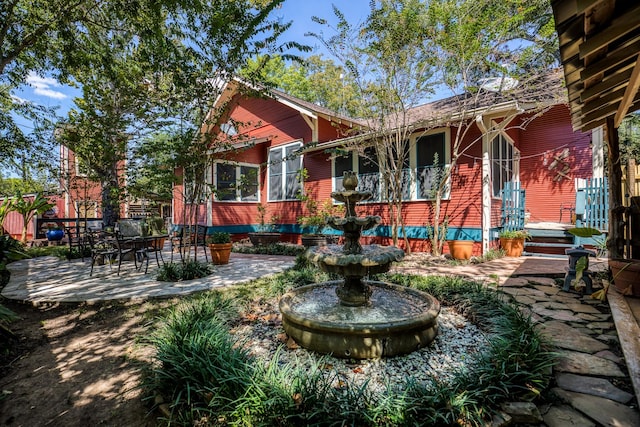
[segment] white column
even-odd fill
[[[604,127],[600,126],[592,130],[592,148],[592,169],[593,167],[592,176],[594,178],[604,178],[604,137],[603,128]]]

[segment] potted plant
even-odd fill
[[[329,241],[329,236],[322,234],[328,217],[333,216],[338,216],[343,210],[343,205],[334,206],[331,200],[327,200],[321,205],[315,200],[305,195],[302,199],[305,203],[308,214],[299,218],[298,223],[303,227],[303,233],[301,237],[302,243],[305,247],[326,245]]]
[[[51,222],[46,224],[47,232],[46,230],[45,235],[48,241],[61,241],[64,236],[64,232],[63,228],[56,223]]]
[[[450,254],[453,259],[460,260],[468,260],[472,257],[474,241],[470,240],[448,240],[447,242]]]
[[[228,264],[232,246],[230,234],[226,232],[215,232],[207,237],[207,241],[210,251],[213,264]]]
[[[261,203],[257,205],[258,213],[258,222],[257,231],[248,233],[249,238],[252,244],[256,246],[261,245],[266,245],[279,242],[281,233],[275,231],[277,222],[280,218],[276,215],[272,215],[269,221],[267,221],[267,207]]]
[[[628,295],[640,297],[640,260],[636,259],[628,259],[617,258],[613,259],[609,259],[608,262],[611,271],[613,283],[617,290],[624,295]]]
[[[519,257],[522,255],[524,248],[524,241],[529,238],[529,233],[525,230],[504,230],[499,233],[499,238],[501,247],[505,250],[505,256],[510,257]]]

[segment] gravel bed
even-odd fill
[[[457,371],[470,369],[477,359],[477,352],[488,347],[488,340],[486,334],[451,307],[442,307],[438,320],[439,326],[439,334],[429,346],[407,355],[381,359],[361,360],[337,358],[312,352],[287,341],[279,313],[275,305],[259,313],[251,315],[230,331],[243,343],[251,355],[267,363],[277,354],[279,365],[288,363],[310,370],[315,366],[320,366],[327,376],[334,375],[333,387],[340,388],[347,384],[360,386],[368,380],[367,389],[371,394],[384,393],[387,387],[401,389],[410,377],[417,382],[426,382],[430,377],[442,382],[449,382]]]

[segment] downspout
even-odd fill
[[[482,191],[482,207],[481,212],[482,234],[482,254],[486,254],[489,249],[491,222],[491,191],[490,168],[490,158],[489,154],[490,140],[487,126],[484,121],[484,117],[480,114],[475,117],[476,123],[482,134],[482,169],[481,173]]]

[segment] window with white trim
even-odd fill
[[[268,167],[268,201],[298,200],[297,197],[302,190],[302,186],[300,174],[302,167],[302,156],[297,151],[303,146],[301,142],[271,148],[269,152]]]
[[[503,189],[506,182],[518,181],[519,155],[519,151],[515,148],[513,144],[506,135],[501,133],[492,140],[491,151],[491,168],[493,192],[493,197],[500,197]]]
[[[404,200],[427,200],[431,198],[434,186],[443,175],[447,168],[450,154],[448,147],[449,141],[449,130],[445,129],[426,134],[417,134],[412,136],[408,145],[402,172],[402,196]],[[359,184],[358,190],[371,191],[374,196],[370,201],[380,201],[382,192],[382,181],[377,162],[374,147],[368,147],[361,156],[353,151],[338,155],[333,159],[333,190],[342,190],[342,176],[344,171],[352,170],[358,174]],[[444,193],[444,199],[449,197],[449,188],[448,183]]]
[[[259,166],[251,164],[215,162],[214,167],[215,199],[219,201],[259,202]]]
[[[416,166],[415,170],[416,176],[416,199],[432,199],[434,192],[441,181],[446,170],[446,140],[445,133],[441,132],[422,136],[416,138],[415,151]]]

